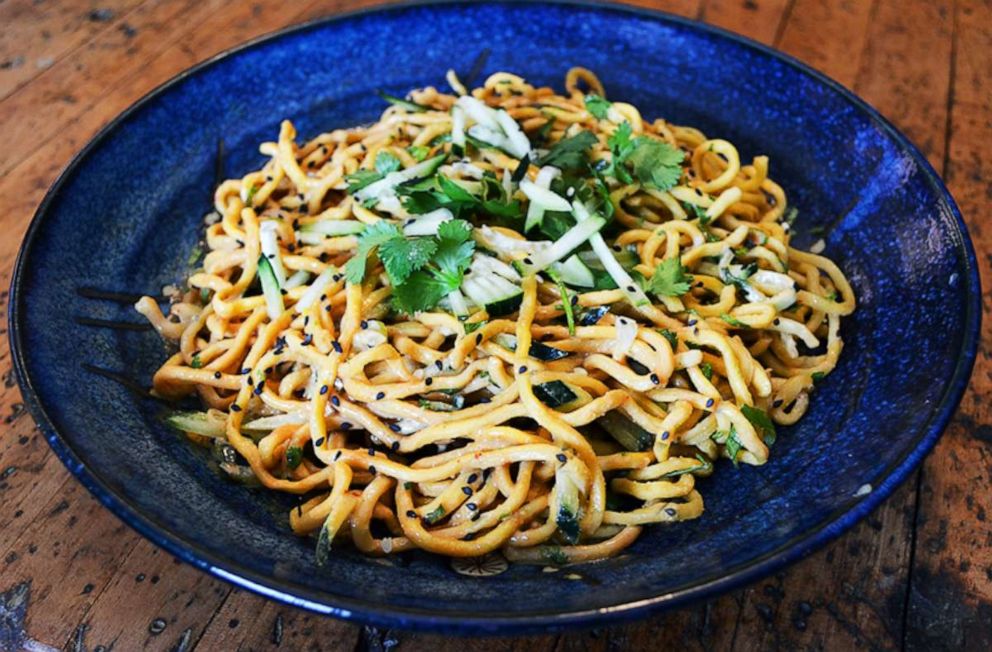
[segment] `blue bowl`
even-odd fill
[[[343,618],[386,626],[476,633],[536,631],[627,619],[715,594],[771,573],[815,550],[868,514],[918,465],[945,428],[968,382],[980,329],[980,289],[974,253],[955,203],[921,153],[872,108],[826,77],[772,50],[712,28],[647,11],[589,5],[489,2],[396,7],[319,20],[246,45],[188,71],[147,96],[105,128],[72,162],[42,201],[19,255],[11,293],[10,328],[16,369],[26,401],[56,453],[85,486],[119,517],[170,553],[223,579],[284,602]],[[485,579],[456,574],[445,559],[418,553],[378,561],[341,549],[324,568],[314,567],[312,542],[292,536],[286,521],[291,498],[227,483],[212,470],[205,456],[161,424],[162,406],[84,368],[85,364],[120,371],[146,385],[167,351],[155,333],[80,328],[74,316],[137,320],[128,307],[78,297],[79,286],[149,293],[182,279],[212,200],[218,139],[225,144],[224,175],[240,176],[264,163],[256,144],[276,136],[281,118],[292,118],[302,136],[375,119],[384,106],[373,90],[396,92],[430,84],[441,86],[448,67],[466,68],[484,47],[492,50],[483,74],[503,69],[560,89],[566,69],[579,64],[599,73],[611,97],[633,102],[649,117],[661,116],[735,142],[745,158],[768,153],[773,173],[800,211],[796,241],[802,248],[825,236],[828,254],[847,273],[859,300],[859,310],[842,324],[845,347],[839,366],[817,389],[808,414],[796,427],[784,428],[766,466],[735,469],[724,464],[701,488],[707,508],[702,518],[675,526],[652,526],[622,557],[576,568],[580,581],[525,565]]]

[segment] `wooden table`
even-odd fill
[[[64,470],[25,411],[13,377],[7,342],[0,343],[0,649],[135,650],[322,649],[401,650],[682,649],[992,649],[992,317],[986,314],[983,341],[970,389],[953,423],[923,466],[884,505],[843,538],[786,571],[733,594],[627,626],[558,636],[469,641],[364,628],[287,608],[239,590],[178,562],[134,533],[100,505]],[[239,2],[216,0],[1,0],[0,9],[0,129],[0,287],[8,287],[15,254],[33,211],[62,166],[100,127],[149,90],[184,69],[238,43],[294,23],[367,4],[369,0],[259,0]],[[992,307],[992,80],[992,4],[978,0],[654,0],[639,3],[712,23],[794,54],[841,82],[879,108],[918,144],[947,181],[966,218],[979,255],[987,314]]]

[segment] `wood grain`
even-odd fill
[[[987,317],[972,386],[953,425],[918,474],[861,525],[822,551],[778,575],[718,599],[628,625],[561,635],[508,639],[454,639],[364,628],[307,614],[235,589],[176,561],[122,525],[65,472],[25,413],[11,374],[7,341],[0,342],[0,601],[29,589],[24,629],[34,642],[70,650],[272,650],[445,650],[796,649],[992,649],[992,499],[992,320]],[[31,214],[60,168],[106,122],[147,91],[187,67],[237,43],[285,25],[375,2],[308,0],[304,2],[192,0],[8,0],[0,3],[0,131],[5,137],[4,157],[0,157],[0,287],[6,287],[17,246]],[[811,64],[864,96],[917,142],[948,182],[961,206],[979,254],[986,313],[992,312],[992,228],[985,217],[992,195],[992,13],[989,1],[801,0],[635,0],[637,4],[703,20],[779,48]]]

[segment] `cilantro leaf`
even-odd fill
[[[729,314],[725,313],[721,313],[720,317],[724,321],[731,326],[737,328],[749,329],[751,327],[737,319]]]
[[[407,150],[414,159],[418,162],[420,162],[426,159],[430,152],[430,148],[423,146],[417,146],[416,145],[407,147]]]
[[[595,117],[598,119],[606,119],[608,111],[611,106],[611,103],[605,99],[595,94],[590,94],[585,96],[584,100],[586,109]]]
[[[625,159],[629,156],[633,149],[633,143],[631,138],[632,132],[629,122],[624,121],[618,127],[608,139],[607,144],[611,152],[612,160],[610,165],[605,172],[613,176],[622,183],[630,184],[633,180],[624,164]]]
[[[345,179],[348,183],[347,192],[353,195],[367,186],[382,179],[383,175],[378,172],[373,170],[359,169],[353,173],[346,175]]]
[[[774,424],[765,411],[746,405],[741,406],[741,412],[758,431],[763,440],[766,445],[771,445],[775,443],[777,435]]]
[[[712,380],[713,374],[713,368],[710,362],[702,362],[699,366],[701,372],[707,380]]]
[[[633,165],[634,174],[643,185],[664,191],[676,186],[681,176],[681,164],[684,158],[684,153],[665,142],[648,137],[642,136],[634,139],[634,148],[626,160]]]
[[[393,285],[402,284],[412,272],[425,266],[437,248],[437,244],[433,238],[408,238],[401,237],[388,240],[379,246],[378,254],[388,274]]]
[[[390,152],[382,150],[377,153],[375,161],[375,170],[383,176],[389,173],[401,169],[402,165],[401,161],[394,155]]]
[[[547,154],[538,161],[538,166],[552,166],[564,170],[580,168],[586,163],[586,151],[599,141],[591,131],[582,131],[571,137],[562,139],[553,146]]]
[[[381,220],[371,225],[367,226],[358,239],[358,247],[356,253],[345,265],[345,276],[348,282],[354,284],[361,283],[365,276],[367,256],[373,249],[394,238],[403,238],[402,234],[396,225],[384,220]]]
[[[401,282],[392,277],[394,305],[400,310],[409,314],[433,308],[445,296],[456,289],[461,285],[465,271],[471,262],[476,243],[471,239],[472,227],[464,220],[451,220],[440,224],[436,238],[423,238],[417,239],[430,242],[433,248],[419,268],[414,267]]]
[[[673,350],[677,349],[678,343],[678,338],[676,333],[668,329],[664,329],[659,332],[670,344]]]
[[[434,307],[446,295],[445,286],[424,270],[419,270],[411,273],[404,284],[393,286],[392,293],[394,305],[401,311],[411,315],[417,312],[427,310]]]
[[[735,275],[729,268],[725,268],[721,269],[721,280],[726,284],[732,284],[743,290],[747,291],[750,287],[746,280],[757,271],[757,264],[753,262],[742,267],[739,275]]]
[[[711,435],[711,439],[724,446],[728,455],[735,467],[738,466],[737,455],[743,447],[742,443],[739,438],[735,427],[732,423],[728,431],[716,431]]]
[[[680,296],[689,291],[693,277],[687,274],[685,269],[678,258],[668,258],[656,266],[655,272],[650,281],[649,291],[657,295],[673,297]]]

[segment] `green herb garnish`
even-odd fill
[[[586,109],[595,117],[598,119],[606,119],[611,103],[605,99],[595,94],[590,94],[585,96],[584,100]]]
[[[296,446],[291,446],[286,449],[285,455],[287,466],[292,471],[301,465],[303,458],[303,449]]]
[[[777,436],[776,430],[774,424],[765,411],[746,405],[741,406],[741,412],[758,431],[766,445],[771,445],[775,443]]]
[[[648,290],[656,295],[674,297],[683,295],[689,291],[693,277],[687,274],[685,269],[678,258],[673,257],[665,260],[656,266],[654,274],[651,278]]]

